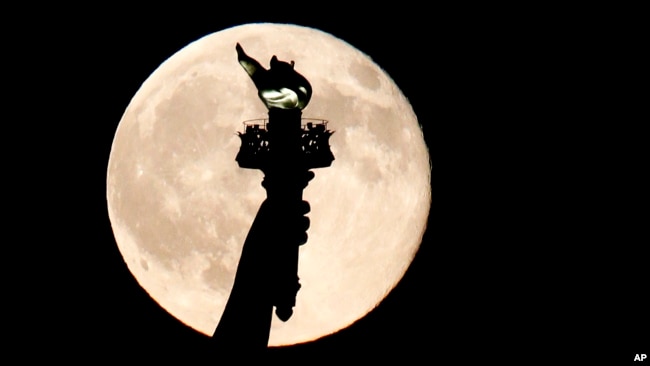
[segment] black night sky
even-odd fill
[[[570,106],[567,100],[576,81],[564,89],[557,75],[582,64],[581,50],[589,51],[589,33],[577,32],[582,45],[550,44],[565,37],[550,33],[543,22],[531,28],[527,17],[499,22],[484,19],[479,10],[440,10],[417,20],[414,9],[384,11],[377,17],[362,13],[316,17],[227,10],[215,11],[180,9],[159,14],[143,12],[127,16],[113,10],[103,18],[100,11],[47,23],[41,36],[53,47],[38,56],[46,65],[39,89],[41,99],[56,99],[46,113],[64,127],[45,127],[44,140],[58,154],[44,157],[56,173],[44,210],[50,243],[41,252],[52,273],[44,278],[55,295],[39,296],[38,337],[27,337],[37,350],[46,348],[53,359],[76,360],[178,360],[184,364],[232,364],[208,355],[206,337],[185,326],[159,307],[138,285],[123,262],[111,230],[105,199],[106,169],[114,132],[127,105],[144,80],[166,59],[193,40],[231,26],[258,21],[290,23],[317,28],[341,38],[368,55],[389,74],[410,101],[421,124],[432,159],[432,204],[428,228],[417,256],[401,282],[378,308],[349,328],[309,344],[272,350],[267,357],[290,364],[353,360],[365,362],[399,356],[400,364],[514,363],[525,357],[557,361],[587,353],[626,359],[643,345],[640,328],[649,324],[634,293],[648,287],[640,269],[648,264],[637,255],[640,243],[629,230],[641,221],[634,216],[610,218],[604,205],[616,205],[615,199],[592,200],[610,174],[591,172],[594,161],[605,162],[609,151],[567,148],[576,131],[565,113],[557,118],[560,107]],[[623,174],[624,168],[616,168],[613,174]]]

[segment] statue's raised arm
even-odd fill
[[[239,43],[237,43],[236,48],[239,63],[251,78],[258,90],[258,95],[268,108],[291,109],[299,108],[304,109],[308,103],[311,97],[312,89],[310,84],[305,77],[294,70],[294,61],[289,62],[279,61],[275,55],[271,58],[269,70],[265,69],[259,62],[247,55]]]

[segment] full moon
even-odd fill
[[[347,327],[376,307],[401,279],[416,254],[425,230],[431,201],[429,153],[413,109],[394,81],[371,58],[339,38],[312,28],[286,24],[257,23],[237,26],[207,35],[190,43],[161,64],[145,81],[129,103],[116,130],[107,167],[107,208],[117,246],[134,278],[162,308],[190,327],[211,337],[219,321],[229,296],[245,238],[266,192],[262,186],[263,172],[239,167],[235,159],[241,143],[236,133],[243,130],[244,120],[268,118],[267,109],[257,96],[257,89],[237,61],[235,46],[239,42],[248,54],[268,69],[272,55],[285,62],[295,61],[295,70],[306,77],[313,87],[313,96],[302,117],[329,120],[328,129],[336,131],[329,140],[335,159],[330,167],[313,170],[315,177],[303,191],[303,198],[311,204],[309,241],[299,249],[299,276],[301,285],[292,318],[283,323],[274,314],[268,346],[288,345],[312,341]]]

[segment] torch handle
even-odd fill
[[[291,317],[296,300],[296,296],[300,286],[298,274],[299,252],[299,247],[307,242],[307,230],[309,226],[309,219],[305,216],[309,211],[309,204],[302,199],[303,190],[314,175],[312,172],[302,170],[291,172],[285,170],[280,174],[273,174],[269,172],[265,178],[263,184],[267,191],[267,202],[274,218],[269,235],[270,243],[273,247],[271,260],[275,264],[273,284],[273,303],[276,307],[276,314],[281,320],[286,321]]]

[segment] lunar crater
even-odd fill
[[[349,68],[349,72],[352,77],[359,82],[360,85],[368,89],[375,91],[381,86],[380,77],[376,70],[372,68],[368,68],[367,65],[361,62],[354,62]]]

